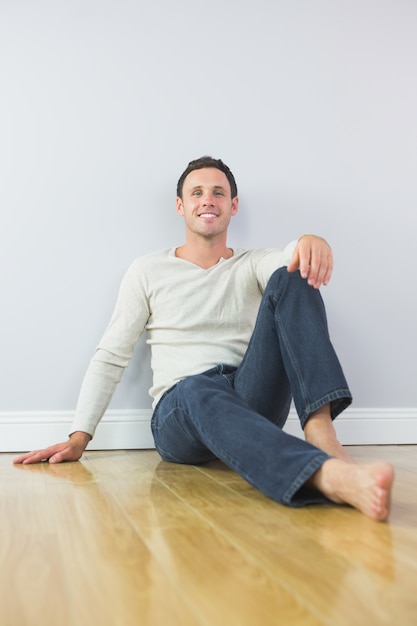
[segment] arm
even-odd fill
[[[16,464],[29,464],[36,463],[47,460],[51,463],[58,463],[64,461],[76,461],[80,459],[87,445],[92,437],[87,433],[78,431],[71,434],[67,442],[56,444],[42,450],[38,450],[27,453],[16,458],[13,462]]]
[[[298,241],[290,263],[287,268],[290,273],[300,269],[301,276],[306,279],[311,286],[318,289],[323,285],[327,285],[331,277],[333,266],[333,258],[332,251],[329,245],[323,238],[313,235],[304,235]]]
[[[30,464],[47,460],[51,463],[58,463],[64,461],[78,461],[92,437],[98,424],[105,412],[116,388],[133,354],[134,347],[144,327],[149,314],[145,297],[137,289],[137,273],[133,264],[123,279],[116,307],[109,325],[90,363],[82,384],[70,435],[68,441],[56,444],[44,449],[32,451],[20,456],[13,461],[17,464]]]
[[[96,427],[104,414],[116,387],[122,376],[124,368],[107,363],[96,356],[91,361],[82,384],[75,414],[72,424],[72,430],[68,441],[56,444],[43,449],[29,452],[13,460],[15,464],[28,464],[41,462],[47,460],[51,463],[58,463],[64,461],[76,461],[80,459],[85,448],[93,437]]]

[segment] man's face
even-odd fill
[[[207,238],[212,238],[225,233],[229,224],[231,216],[236,214],[238,209],[238,197],[231,199],[231,191],[229,182],[226,176],[222,171],[215,168],[203,168],[191,172],[184,181],[182,199],[177,197],[177,212],[185,218],[187,232]]]

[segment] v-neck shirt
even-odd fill
[[[79,430],[93,434],[110,401],[115,389],[132,357],[135,345],[144,331],[151,350],[151,364],[153,372],[153,384],[149,391],[154,407],[166,390],[185,377],[205,371],[221,363],[237,367],[243,358],[253,330],[262,294],[271,275],[278,268],[289,264],[297,242],[293,240],[284,250],[272,249],[247,250],[237,248],[229,259],[221,258],[218,263],[207,269],[176,256],[174,248],[165,249],[139,258],[133,262],[123,278],[114,312],[87,370],[80,393],[72,431]]]

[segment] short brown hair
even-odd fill
[[[235,179],[230,169],[222,160],[213,158],[209,156],[203,156],[195,160],[190,161],[187,167],[179,179],[177,185],[177,196],[182,199],[183,185],[186,178],[192,171],[205,168],[216,168],[223,172],[226,176],[229,182],[231,190],[231,197],[233,198],[237,196],[237,187]]]

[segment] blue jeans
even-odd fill
[[[167,391],[156,406],[152,419],[152,429],[156,447],[163,460],[176,463],[199,464],[219,459],[241,475],[244,479],[274,500],[290,506],[303,506],[310,503],[329,502],[322,494],[304,485],[330,456],[301,439],[282,432],[293,399],[303,428],[311,412],[330,402],[333,420],[352,400],[344,375],[329,337],[324,305],[319,291],[309,286],[298,272],[288,273],[286,268],[280,268],[271,276],[261,302],[255,327],[244,358],[238,368],[221,364],[201,374],[185,378]]]

